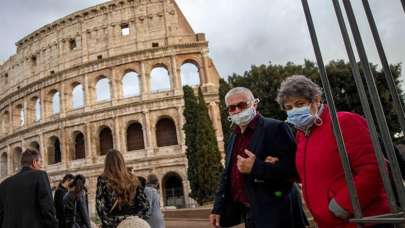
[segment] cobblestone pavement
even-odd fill
[[[170,221],[166,221],[166,228],[211,228],[211,227],[208,222],[208,220],[168,220]],[[244,228],[243,224],[235,227],[233,228]]]

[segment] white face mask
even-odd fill
[[[246,126],[256,115],[256,109],[252,106],[239,113],[228,116],[228,120],[235,124],[239,126]]]

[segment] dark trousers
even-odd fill
[[[241,210],[241,219],[244,223],[245,224],[245,228],[254,228],[256,227],[253,219],[252,213],[250,207],[247,206],[241,203],[238,203],[239,206]]]

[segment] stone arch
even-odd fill
[[[13,167],[14,171],[16,171],[20,169],[21,167],[21,159],[23,151],[21,147],[17,146],[19,147],[15,147],[13,151]]]
[[[98,133],[99,139],[99,154],[101,155],[105,155],[110,149],[114,148],[113,143],[113,139],[112,130],[107,126],[102,126],[99,131],[99,135]]]
[[[157,64],[152,67],[152,69],[150,73],[150,80],[151,92],[153,93],[170,90],[172,87],[171,83],[171,79],[168,68],[163,64]]]
[[[157,121],[155,129],[156,129],[156,138],[157,146],[160,147],[168,146],[172,145],[176,145],[178,144],[177,135],[177,131],[175,123],[170,117],[162,117]]]
[[[86,155],[85,142],[85,138],[84,134],[80,131],[76,131],[74,132],[73,133],[73,146],[74,150],[72,156],[72,158],[73,160],[84,159]]]
[[[39,152],[40,152],[40,146],[38,142],[37,141],[33,141],[29,144],[30,148],[31,148]]]
[[[61,144],[59,139],[57,136],[53,136],[49,138],[48,143],[48,150],[47,148],[48,156],[48,164],[50,165],[60,163],[62,158]]]
[[[71,101],[71,105],[72,109],[76,109],[84,107],[84,94],[83,85],[79,82],[76,82],[72,83]]]
[[[145,147],[143,132],[143,128],[141,124],[138,122],[133,122],[129,124],[126,130],[126,139],[127,151],[131,151],[144,149]]]
[[[107,77],[102,75],[97,78],[95,85],[95,97],[96,102],[108,101],[111,100],[111,92],[110,79]]]
[[[182,64],[180,68],[181,81],[182,85],[183,86],[187,85],[192,86],[201,85],[201,81],[200,68],[199,63],[194,60],[190,59],[186,59]]]
[[[2,178],[8,175],[8,156],[6,152],[2,153],[2,154],[0,158],[0,177]]]
[[[164,206],[174,206],[177,208],[184,208],[185,206],[185,200],[184,191],[183,180],[181,176],[177,173],[175,172],[167,172],[162,179],[162,190],[164,202]]]
[[[139,74],[136,71],[129,69],[127,70],[126,70],[124,75],[123,75],[121,80],[122,96],[125,98],[129,97],[138,96],[140,95],[141,88],[140,87],[140,78]]]

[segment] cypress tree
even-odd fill
[[[184,102],[184,109],[183,114],[185,121],[183,128],[185,132],[185,143],[187,147],[186,151],[186,155],[188,160],[188,168],[187,170],[188,178],[192,192],[190,193],[190,197],[193,195],[194,189],[199,189],[196,181],[198,174],[196,168],[196,160],[197,156],[196,151],[197,146],[196,143],[196,133],[198,118],[197,111],[198,113],[198,107],[197,98],[194,93],[193,89],[189,86],[183,86]]]
[[[218,187],[219,179],[222,172],[223,168],[220,162],[221,159],[216,137],[204,98],[200,88],[199,91],[198,102],[191,87],[183,86],[185,106],[183,114],[186,120],[186,122],[183,128],[185,130],[187,150],[186,152],[188,160],[188,177],[191,189],[190,197],[194,199],[201,205],[214,199],[215,193]]]

